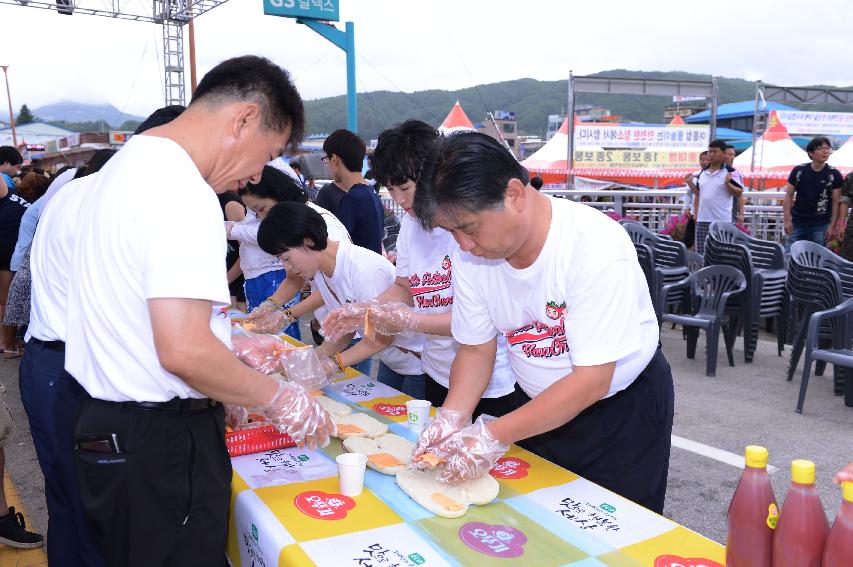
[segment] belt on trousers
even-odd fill
[[[209,409],[217,406],[220,402],[206,398],[200,398],[202,399],[190,398],[185,399],[179,398],[175,398],[164,402],[117,402],[124,407],[129,408],[148,410],[173,411],[175,412],[188,411],[197,411]]]
[[[65,352],[65,345],[64,341],[45,341],[38,339],[32,336],[29,341],[50,350],[61,352]]]

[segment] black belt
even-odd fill
[[[43,347],[47,349],[52,350],[59,352],[65,352],[65,345],[64,341],[45,341],[38,339],[32,336],[29,341],[35,344]]]
[[[168,401],[162,402],[116,402],[124,407],[137,409],[181,412],[198,411],[209,409],[217,406],[220,402],[206,398],[201,399],[191,398],[184,399],[176,397]]]

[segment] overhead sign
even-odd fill
[[[794,134],[835,135],[853,135],[853,113],[829,112],[785,111],[775,111],[779,120],[789,133]]]
[[[672,100],[674,102],[686,102],[695,101],[706,100],[706,97],[694,96],[673,95]]]
[[[109,131],[109,143],[112,145],[122,145],[126,143],[132,136],[134,132],[126,131]]]
[[[576,147],[632,148],[641,149],[664,148],[671,149],[676,148],[705,150],[710,141],[708,125],[686,126],[682,125],[664,126],[634,125],[578,124],[574,126],[575,132],[574,141]]]
[[[264,0],[264,14],[271,15],[306,19],[330,21],[339,21],[339,0]]]

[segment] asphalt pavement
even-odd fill
[[[832,475],[853,458],[853,408],[844,407],[842,398],[833,395],[830,369],[824,377],[812,377],[803,415],[794,412],[799,386],[799,372],[790,384],[785,378],[790,346],[780,358],[776,354],[775,340],[769,335],[760,339],[754,363],[743,363],[742,338],[736,346],[734,369],[728,366],[724,349],[720,351],[716,377],[705,377],[704,337],[700,338],[696,359],[688,361],[681,331],[667,328],[663,330],[663,349],[673,369],[676,397],[676,411],[673,433],[680,442],[672,448],[665,515],[693,530],[724,544],[726,511],[740,474],[738,467],[728,463],[749,444],[762,444],[770,450],[770,465],[777,469],[770,474],[777,499],[781,503],[790,480],[790,461],[797,458],[813,459],[817,467],[817,485],[830,521],[835,517],[841,502],[840,489],[831,483]],[[0,361],[0,381],[7,386],[7,400],[17,425],[16,438],[6,446],[6,465],[26,510],[28,525],[44,534],[47,524],[42,475],[36,459],[18,389],[18,361]]]

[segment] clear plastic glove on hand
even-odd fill
[[[483,477],[493,468],[499,458],[508,450],[509,446],[496,439],[491,433],[487,424],[497,418],[489,416],[480,415],[474,424],[454,434],[446,444],[445,468],[438,476],[438,481],[449,484],[457,484],[464,481]]]
[[[375,300],[370,301],[349,303],[330,312],[322,323],[325,335],[334,340],[338,340],[349,333],[357,331],[371,340],[378,334],[390,336],[414,332],[416,328],[417,319],[413,308],[403,303],[397,302],[382,303]]]
[[[267,299],[255,308],[247,315],[246,320],[252,321],[270,313],[276,312],[279,308],[275,303]]]
[[[279,380],[277,392],[266,405],[253,409],[253,412],[260,414],[280,431],[287,434],[301,447],[306,445],[313,449],[327,446],[331,435],[335,434],[336,428],[330,416],[322,406],[300,385]]]
[[[265,374],[280,373],[282,369],[280,358],[281,353],[294,349],[291,345],[276,336],[253,333],[245,330],[232,332],[232,350],[241,361],[251,368]]]
[[[471,415],[460,411],[439,407],[436,411],[436,415],[421,434],[414,448],[412,462],[422,468],[428,468],[429,464],[418,458],[426,453],[431,453],[442,459],[446,458],[447,454],[445,445],[454,434],[471,425]]]
[[[324,387],[339,377],[343,376],[334,360],[327,357],[320,357],[314,347],[306,346],[283,352],[280,357],[281,363],[285,374],[290,381],[299,384],[309,391],[317,390]]]
[[[291,317],[283,310],[276,310],[274,311],[260,314],[253,318],[247,318],[243,323],[243,328],[249,332],[262,333],[279,333],[296,320]],[[263,306],[263,304],[251,312],[253,314]]]

